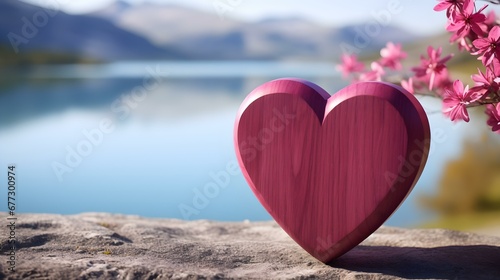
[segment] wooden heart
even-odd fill
[[[315,84],[301,79],[279,79],[262,85],[250,93],[241,106],[235,124],[235,142],[237,158],[244,175],[255,195],[280,226],[300,245],[313,256],[326,263],[340,256],[360,243],[384,223],[403,201],[416,183],[426,163],[430,142],[430,130],[425,112],[416,98],[402,88],[387,83],[375,82],[358,83],[347,87],[332,96]]]

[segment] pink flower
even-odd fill
[[[445,67],[439,74],[435,75],[433,83],[433,87],[432,91],[438,95],[442,97],[446,89],[450,89],[453,87],[453,83],[450,78],[449,72]],[[414,87],[417,91],[419,88],[426,87],[428,88],[430,83],[431,77],[429,76],[426,76],[422,77],[414,77]]]
[[[429,90],[432,90],[434,87],[434,83],[437,76],[443,75],[443,71],[447,68],[445,64],[450,58],[451,60],[452,55],[449,55],[443,58],[440,58],[442,52],[442,48],[435,49],[430,45],[427,50],[429,58],[425,58],[424,56],[421,56],[421,66],[412,68],[415,73],[416,77],[420,78],[429,77]]]
[[[359,80],[360,81],[380,81],[382,80],[382,76],[385,75],[385,72],[383,68],[380,64],[376,62],[372,62],[371,64],[371,68],[372,70],[367,72],[360,75]]]
[[[492,63],[489,67],[486,67],[492,69],[497,77],[500,77],[500,60],[496,59],[494,59]]]
[[[494,26],[490,31],[487,38],[480,38],[473,41],[473,45],[479,50],[471,54],[477,55],[480,54],[481,56],[479,58],[485,66],[489,66],[496,57],[497,61],[500,57],[500,26]]]
[[[407,57],[407,54],[401,50],[401,44],[395,44],[391,42],[387,42],[386,48],[383,48],[380,53],[382,57],[381,61],[380,59],[380,64],[385,67],[388,67],[395,70],[399,70],[402,69],[401,60]]]
[[[481,12],[488,6],[486,5],[478,11],[479,12],[474,13],[474,0],[464,0],[463,7],[461,12],[456,14],[453,20],[448,22],[447,30],[457,32],[452,36],[451,40],[455,41],[461,38],[468,36],[471,30],[476,34],[480,36],[486,33],[487,27],[485,23],[487,17]]]
[[[457,121],[462,120],[469,122],[470,119],[467,110],[466,106],[473,102],[477,100],[477,96],[469,91],[468,85],[464,90],[464,85],[460,80],[456,80],[453,84],[452,89],[445,90],[443,102],[443,113],[447,116],[453,121]]]
[[[496,132],[496,133],[500,134],[500,103],[497,103],[496,106],[489,104],[486,107],[486,113],[489,117],[487,124],[492,127],[492,131]]]
[[[462,8],[464,0],[436,0],[440,2],[434,7],[434,11],[440,11],[447,10],[447,16],[450,20],[454,20],[456,14],[460,12]]]
[[[459,51],[467,50],[465,51],[470,52],[472,51],[472,44],[468,42],[469,41],[465,38],[460,38],[456,41]]]
[[[337,66],[337,69],[341,71],[344,78],[349,76],[352,73],[360,72],[364,70],[364,64],[358,61],[356,55],[353,55],[343,54],[341,58],[342,60],[342,64]]]
[[[482,96],[490,92],[497,92],[500,88],[499,81],[498,77],[500,73],[495,73],[489,68],[486,69],[486,74],[484,74],[478,69],[479,73],[471,76],[472,80],[475,82],[475,86],[470,89],[470,91],[478,94]],[[498,72],[500,71],[495,71]]]
[[[434,81],[434,86],[436,89],[438,94],[442,95],[446,89],[450,89],[453,87],[453,83],[450,77],[448,70],[445,67],[438,76],[437,74]]]
[[[412,94],[415,94],[415,92],[413,84],[413,79],[411,78],[409,78],[408,81],[404,80],[401,81],[401,86],[406,90]]]
[[[486,16],[485,24],[488,26],[492,27],[496,25],[496,15],[494,10],[491,10]]]

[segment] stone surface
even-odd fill
[[[297,245],[273,222],[241,222],[237,223],[202,221],[187,222],[178,220],[141,218],[142,217],[94,213],[67,216],[43,214],[20,214],[16,223],[16,235],[18,243],[16,273],[8,271],[7,260],[9,231],[5,212],[1,216],[4,225],[0,227],[1,252],[0,257],[0,279],[207,279],[246,278],[315,279],[479,279],[500,279],[500,238],[445,230],[414,230],[382,227],[354,249],[328,265],[315,260]]]

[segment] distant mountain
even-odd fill
[[[256,22],[246,22],[228,18],[222,20],[214,13],[174,5],[145,2],[135,5],[119,0],[100,10],[86,15],[72,15],[51,11],[16,0],[0,0],[0,45],[12,45],[12,40],[22,53],[37,52],[50,52],[72,54],[99,60],[152,59],[306,59],[314,60],[323,59],[336,60],[343,49],[350,46],[360,51],[368,52],[378,49],[388,41],[407,42],[417,39],[406,31],[393,26],[382,27],[376,36],[368,36],[361,47],[356,41],[367,27],[363,24],[338,28],[321,25],[311,21],[296,17],[288,18],[271,18]],[[28,34],[34,28],[36,35]]]
[[[19,52],[24,53],[43,51],[51,51],[61,53],[76,54],[80,56],[101,60],[140,59],[148,59],[159,58],[163,59],[182,58],[177,52],[153,45],[146,39],[116,26],[106,19],[83,15],[72,15],[48,10],[16,0],[0,0],[0,44],[10,46],[14,56],[14,49],[18,48]]]
[[[101,10],[91,14],[97,17],[111,20],[115,25],[148,39],[159,46],[180,49],[194,59],[225,59],[256,58],[247,52],[244,41],[245,37],[241,29],[248,25],[244,23],[227,19],[223,21],[217,15],[184,7],[165,4],[144,3],[123,9],[123,1],[118,1]],[[278,57],[275,52],[274,58]]]
[[[243,22],[228,18],[222,20],[215,14],[184,7],[165,4],[144,3],[130,6],[122,1],[116,1],[105,8],[92,14],[97,17],[109,19],[124,29],[145,37],[160,46],[184,50],[191,58],[204,59],[274,59],[281,58],[330,59],[337,58],[341,51],[340,44],[356,46],[355,39],[359,31],[365,32],[366,24],[336,28],[321,25],[298,17],[288,18],[270,18],[257,22]],[[379,48],[389,41],[407,42],[417,39],[410,33],[394,26],[381,27],[379,34],[370,37],[367,46],[359,47],[360,51],[371,51]]]
[[[133,6],[128,2],[120,0],[117,0],[106,7],[96,12],[92,13],[92,14],[97,15],[104,18],[114,20],[121,15],[127,10]]]

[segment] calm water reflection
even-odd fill
[[[43,67],[2,76],[4,87],[0,89],[0,166],[16,163],[19,174],[18,208],[20,212],[44,212],[65,214],[103,211],[157,217],[183,218],[179,209],[180,204],[191,205],[197,190],[214,180],[209,174],[227,169],[227,165],[235,161],[232,139],[234,117],[241,101],[254,87],[274,78],[294,76],[312,80],[332,93],[347,84],[338,78],[333,65],[321,63],[205,62],[163,63],[123,63],[100,66],[79,66]],[[416,198],[420,193],[432,191],[445,161],[459,151],[464,127],[453,127],[437,113],[430,116],[433,131],[442,127],[447,141],[434,143],[427,167],[414,192],[388,222],[389,225],[410,226],[426,220],[431,216],[417,207]],[[209,200],[207,207],[192,215],[189,219],[242,220],[264,220],[271,219],[252,194],[242,176],[238,174],[230,177],[230,182],[216,197]],[[145,86],[145,78],[151,89],[135,101],[128,96],[134,90]],[[101,138],[96,131],[104,120],[114,129],[111,133],[102,132]],[[438,102],[422,101],[430,111],[440,107]],[[87,147],[81,143],[91,137],[85,135],[94,135],[95,144]],[[80,158],[72,153],[79,149],[89,154]],[[1,200],[0,207],[4,211],[6,202]]]

